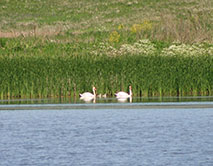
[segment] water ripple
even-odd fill
[[[174,166],[185,165],[189,166],[212,165],[213,161],[213,137],[212,133],[213,119],[213,108],[199,109],[200,108],[192,109],[135,109],[88,109],[44,110],[34,110],[0,111],[0,129],[1,133],[0,146],[0,166],[23,165],[29,165],[38,166],[49,165],[53,166],[74,165],[92,166],[97,165],[106,166],[111,165],[116,166],[125,165],[162,166],[170,165]]]

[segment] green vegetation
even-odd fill
[[[107,93],[111,95],[120,89],[127,90],[128,85],[132,84],[134,96],[176,96],[199,95],[213,95],[213,24],[211,24],[213,16],[213,2],[200,0],[182,0],[178,1],[172,0],[143,0],[139,1],[117,0],[102,1],[98,0],[65,0],[61,1],[51,0],[38,1],[32,0],[1,0],[0,5],[0,99],[7,98],[40,98],[78,95],[81,91],[91,91],[92,84],[96,86],[99,93]]]
[[[117,30],[118,26],[122,25],[121,38],[120,42],[130,42],[134,39],[148,38],[154,40],[165,40],[169,41],[174,40],[178,40],[182,42],[193,42],[212,41],[213,37],[213,26],[212,22],[213,14],[213,2],[208,0],[179,0],[178,2],[175,0],[136,0],[132,1],[126,0],[108,0],[107,2],[99,0],[64,0],[60,1],[54,0],[45,0],[41,1],[35,0],[0,0],[0,37],[15,37],[20,36],[29,37],[29,36],[45,38],[59,40],[63,42],[84,43],[101,41],[105,41],[108,35],[113,31]],[[151,28],[145,28],[145,25],[141,25],[147,22],[152,24]],[[131,29],[137,34],[134,37],[129,33]],[[144,28],[137,28],[139,24]],[[134,31],[134,27],[136,26],[136,31]]]
[[[27,98],[69,96],[73,96],[85,90],[90,90],[93,84],[97,87],[99,93],[104,93],[113,94],[120,89],[125,89],[131,84],[135,96],[167,96],[202,95],[213,95],[213,58],[212,54],[213,50],[213,46],[208,45],[207,50],[205,45],[192,45],[174,44],[168,47],[162,48],[162,43],[152,43],[146,40],[141,41],[132,45],[125,45],[127,48],[116,50],[115,48],[106,46],[94,53],[77,54],[77,52],[81,52],[78,47],[77,51],[73,48],[72,44],[66,43],[53,43],[37,41],[33,41],[24,42],[14,41],[14,46],[8,45],[12,42],[7,40],[1,40],[3,49],[0,61],[0,75],[1,79],[0,84],[1,94],[1,98],[9,98],[18,97]],[[202,52],[196,52],[202,50]]]

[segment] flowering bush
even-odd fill
[[[132,55],[146,55],[144,56],[151,55],[157,53],[162,56],[198,56],[207,55],[205,54],[213,55],[213,45],[210,45],[206,46],[206,44],[187,44],[176,42],[172,43],[170,46],[162,48],[162,50],[159,50],[156,44],[147,39],[142,39],[132,44],[123,44],[119,47],[118,48],[114,47],[107,42],[105,43],[100,43],[100,44],[93,53],[97,55],[100,54],[104,54],[108,56],[113,56]]]
[[[130,27],[130,31],[134,33],[138,33],[142,31],[151,30],[152,28],[152,23],[149,21],[145,21],[140,24],[133,24],[131,28]]]
[[[113,56],[130,55],[138,55],[136,54],[148,55],[153,54],[156,50],[155,45],[148,40],[144,39],[145,40],[140,40],[132,45],[130,44],[124,44],[122,45],[118,48],[116,48],[112,46],[108,43],[101,43],[98,49],[98,50],[92,52],[95,54],[105,54],[109,56]]]
[[[207,54],[212,54],[213,56],[213,46],[208,46],[208,48],[206,48],[204,44],[195,44],[189,45],[185,44],[173,43],[172,45],[167,48],[164,48],[161,53],[161,55],[170,56],[176,55],[193,56],[199,56]]]
[[[118,43],[120,38],[120,34],[116,31],[114,31],[110,34],[109,38],[109,42],[114,43]]]

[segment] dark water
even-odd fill
[[[0,105],[5,104],[69,104],[78,104],[83,103],[81,104],[88,103],[131,103],[129,102],[136,103],[145,103],[150,102],[148,103],[163,102],[213,102],[213,96],[188,96],[184,97],[134,97],[130,100],[131,99],[123,100],[118,100],[115,98],[114,97],[100,98],[97,97],[96,100],[87,101],[81,100],[80,101],[79,97],[74,98],[72,97],[65,98],[63,97],[59,98],[55,98],[37,99],[12,99],[0,100]]]
[[[0,166],[14,166],[18,165],[37,166],[67,166],[71,165],[76,166],[82,165],[87,166],[128,166],[132,165],[137,166],[213,166],[213,108],[183,108],[175,107],[175,103],[171,103],[174,107],[149,108],[141,107],[128,107],[124,110],[123,107],[108,108],[110,107],[94,108],[88,107],[85,109],[75,107],[64,109],[61,106],[60,109],[49,109],[57,105],[41,110],[39,108],[35,110],[30,109],[20,110],[6,110],[0,111]],[[134,106],[139,104],[132,103],[124,106]],[[209,105],[213,103],[205,103]],[[87,104],[91,106],[95,104]]]

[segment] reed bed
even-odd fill
[[[204,96],[213,95],[213,61],[212,46],[207,44],[199,45],[171,44],[170,45],[162,44],[161,42],[139,41],[131,45],[125,45],[126,49],[123,48],[124,46],[115,47],[101,44],[101,49],[98,47],[92,51],[86,51],[81,48],[75,47],[73,44],[36,41],[31,40],[28,42],[21,42],[8,45],[7,41],[1,41],[0,68],[0,99],[19,98],[36,98],[59,97],[71,97],[78,96],[80,92],[91,91],[92,85],[97,86],[97,92],[102,94],[106,93],[111,97],[116,92],[120,90],[128,91],[128,86],[132,84],[134,96],[183,96],[200,95]],[[150,52],[146,52],[148,48],[152,48]]]

